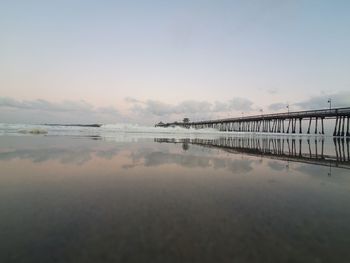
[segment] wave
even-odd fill
[[[155,136],[160,137],[166,137],[170,135],[173,137],[179,137],[183,136],[190,137],[203,137],[227,135],[244,136],[298,136],[315,136],[313,135],[288,134],[262,133],[232,132],[225,132],[210,128],[202,129],[175,127],[161,127],[145,126],[137,124],[122,123],[108,124],[104,124],[99,127],[93,127],[84,125],[76,126],[66,126],[56,125],[50,126],[46,125],[26,124],[8,124],[0,123],[0,135],[43,135],[66,136],[92,136],[115,139],[119,138],[124,139],[127,137],[132,138],[140,137],[145,138],[150,138]]]
[[[198,129],[188,128],[190,129],[179,127],[165,127],[167,128],[162,127],[144,126],[136,124],[127,124],[119,123],[117,124],[105,124],[101,126],[101,129],[107,131],[117,131],[121,132],[140,133],[192,133],[190,134],[197,133],[218,133],[218,131],[219,130],[207,128],[209,129]]]
[[[8,124],[0,123],[0,135],[36,135],[40,134],[57,135],[87,136],[114,137],[118,135],[124,134],[198,134],[219,133],[219,131],[212,129],[201,129],[197,130],[193,128],[189,129],[178,127],[171,127],[165,128],[159,127],[145,126],[137,124],[120,123],[112,124],[104,124],[99,127],[95,127],[83,125],[72,126],[50,125],[22,124]]]
[[[19,130],[18,133],[26,134],[30,133],[28,134],[48,134],[48,131],[47,130],[35,128],[36,129],[23,130]]]

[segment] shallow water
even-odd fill
[[[177,135],[175,139],[169,134],[160,138],[154,135],[111,138],[71,136],[0,136],[0,262],[345,262],[350,262],[350,174],[349,141],[327,138],[236,136],[195,136]]]

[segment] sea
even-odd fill
[[[195,129],[151,127],[133,124],[108,124],[96,127],[47,125],[7,124],[1,123],[0,128],[0,262],[69,262],[161,262],[264,262],[302,262],[313,263],[328,262],[350,263],[350,138],[315,135],[222,132],[212,129]]]

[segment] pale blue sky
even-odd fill
[[[334,97],[334,105],[350,103],[350,1],[163,1],[14,1],[0,2],[0,91],[2,112],[0,122],[21,116],[28,118],[40,111],[45,111],[51,118],[56,115],[46,109],[28,109],[27,105],[41,105],[36,100],[41,99],[56,109],[70,101],[80,109],[82,101],[95,111],[107,107],[112,110],[110,116],[100,117],[105,121],[119,120],[113,112],[118,110],[120,120],[138,121],[140,111],[151,122],[161,117],[173,119],[188,114],[194,118],[222,116],[239,113],[243,110],[252,114],[262,107],[266,112],[276,108],[268,106],[289,103],[296,109],[306,101],[317,98],[327,106],[326,97]],[[195,114],[200,109],[202,114]]]

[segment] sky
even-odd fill
[[[152,125],[156,122],[180,120],[185,117],[195,120],[258,114],[262,110],[266,113],[284,111],[289,103],[290,110],[329,108],[327,101],[331,98],[333,107],[350,106],[350,1],[302,0],[241,0],[161,1],[51,0],[0,1],[0,122],[17,123],[68,123],[72,122],[133,123]]]

